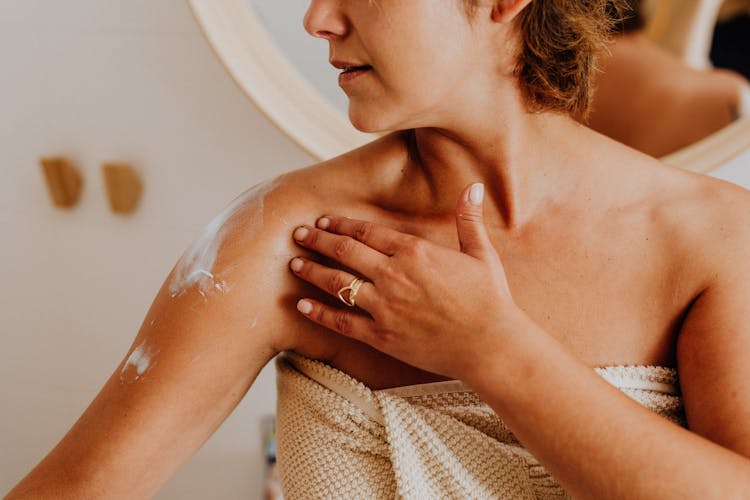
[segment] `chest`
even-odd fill
[[[674,366],[676,334],[686,307],[692,299],[694,281],[683,266],[683,258],[663,234],[645,229],[638,230],[613,227],[592,229],[584,231],[529,232],[510,238],[491,235],[493,244],[504,266],[509,286],[516,304],[548,333],[562,343],[580,360],[590,367],[616,364],[646,364]],[[326,345],[329,363],[373,388],[382,388],[445,380],[440,376],[424,372],[386,356],[363,344],[329,333],[317,338]],[[458,249],[458,238],[448,230],[409,228],[411,233],[445,246]]]

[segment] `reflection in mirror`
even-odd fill
[[[750,114],[750,87],[746,79],[734,71],[716,68],[697,69],[690,66],[680,54],[672,52],[655,43],[647,34],[648,20],[643,3],[639,0],[630,0],[631,9],[625,13],[625,20],[618,25],[614,41],[599,63],[601,72],[597,78],[593,109],[588,121],[590,127],[634,148],[656,157],[661,157],[686,147],[722,129],[744,115]],[[713,26],[721,4],[715,0],[701,2],[685,2],[682,14],[686,23],[696,26]],[[688,4],[693,7],[692,14],[696,16],[709,16],[711,23],[687,19]],[[712,51],[721,52],[721,47]]]
[[[723,24],[732,23],[739,13],[746,15],[747,0],[691,0],[684,2],[669,0],[631,0],[629,9],[608,54],[603,55],[600,65],[603,72],[598,79],[594,107],[587,124],[594,129],[652,156],[661,157],[679,150],[720,130],[750,110],[750,88],[744,78],[732,71],[713,68],[708,53],[709,49],[721,59],[733,58],[726,52],[739,44],[737,39],[711,44],[712,27],[718,18]],[[279,9],[276,0],[243,0],[255,11],[291,64],[345,117],[348,112],[348,99],[337,83],[337,70],[328,64],[328,42],[312,37],[303,28],[303,19],[310,0],[286,0],[284,9]],[[742,63],[743,56],[734,55],[734,66],[724,63],[731,68]],[[746,30],[743,38],[750,39]]]
[[[750,0],[642,0],[645,28],[624,30],[603,63],[609,67],[600,82],[590,126],[623,142],[663,159],[667,164],[702,172],[711,171],[745,151],[750,145],[750,115],[723,127],[742,112],[743,105],[737,105],[737,83],[746,93],[744,108],[748,108],[747,84],[728,71],[716,71],[712,66],[731,69],[748,77],[750,33],[749,24]],[[337,71],[328,64],[328,42],[312,37],[304,30],[303,21],[310,0],[285,0],[282,4],[274,0],[188,0],[209,41],[238,84],[275,125],[316,158],[328,159],[372,141],[382,134],[366,134],[355,129],[348,118],[348,99],[337,83]],[[688,126],[684,137],[675,136],[674,123]],[[681,107],[688,114],[680,119],[668,120]],[[618,57],[625,57],[625,67],[614,64]],[[688,91],[691,87],[699,93],[691,95]],[[669,63],[658,64],[659,58]],[[717,108],[709,105],[719,101]]]

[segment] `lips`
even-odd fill
[[[339,69],[345,70],[349,68],[356,68],[371,67],[371,66],[361,63],[357,61],[350,61],[330,60],[330,64],[336,68]]]
[[[363,65],[361,66],[352,66],[345,68],[343,72],[346,73],[353,71],[370,69],[373,67],[369,65]]]
[[[354,67],[347,71],[342,71],[339,75],[338,79],[339,85],[343,87],[347,87],[352,84],[359,79],[361,75],[368,74],[368,71],[373,68],[368,66],[358,67]]]

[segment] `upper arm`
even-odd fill
[[[750,209],[749,194],[737,188],[736,194],[706,231],[701,250],[710,270],[705,287],[692,305],[683,323],[677,342],[677,360],[688,425],[694,431],[723,446],[750,457],[750,392],[747,383],[750,378],[750,323],[747,313],[750,309]]]
[[[270,217],[276,203],[286,203],[283,193],[274,201],[268,199],[273,193],[272,187],[247,191],[212,222],[188,249],[169,275],[154,300],[131,347],[96,398],[61,442],[14,491],[40,497],[65,498],[60,493],[85,484],[86,491],[76,491],[76,495],[136,498],[151,496],[205,441],[234,409],[263,367],[277,353],[278,337],[279,295],[289,277],[286,254],[292,253],[291,231],[275,217]]]

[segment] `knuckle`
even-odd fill
[[[376,349],[383,351],[387,346],[384,340],[386,333],[382,328],[373,328],[369,333],[367,339],[367,343]]]
[[[383,348],[387,348],[394,340],[395,336],[392,330],[388,328],[381,328],[376,331],[374,336],[377,340],[378,345],[377,347]]]
[[[376,331],[378,335],[382,337],[389,331],[394,327],[392,317],[389,310],[386,314],[381,314],[378,318],[377,326]]]
[[[373,267],[373,272],[376,277],[379,276],[388,277],[390,270],[390,264],[387,259],[383,262],[377,262]]]
[[[356,239],[361,242],[366,243],[371,240],[372,234],[374,230],[374,225],[369,222],[361,222],[356,224],[354,234]]]
[[[406,312],[408,318],[408,314],[413,311],[404,310],[405,308],[404,304],[398,303],[394,303],[389,305],[389,318],[383,323],[389,330],[397,327],[397,320],[393,318],[403,317],[402,315]]]
[[[335,257],[339,260],[351,254],[352,248],[352,240],[349,238],[340,238],[335,244],[333,249]]]
[[[338,218],[330,218],[329,216],[330,223],[329,230],[334,233],[339,234],[341,230],[342,222],[342,220]]]
[[[319,232],[315,230],[311,230],[307,237],[307,245],[311,247],[317,247],[318,242],[319,238]]]
[[[394,255],[400,252],[408,245],[409,239],[409,235],[399,235],[386,242],[384,249],[384,253],[390,256]]]
[[[482,222],[482,216],[480,212],[476,211],[469,210],[465,210],[458,215],[462,220],[473,223],[477,223]]]
[[[309,316],[316,322],[320,324],[325,324],[326,312],[325,307],[317,306],[319,305],[314,305],[312,311]]]
[[[427,250],[427,246],[426,242],[417,238],[415,238],[410,240],[405,244],[404,249],[407,254],[418,258],[424,256]]]
[[[377,265],[375,271],[377,276],[381,276],[387,280],[393,280],[398,273],[395,267],[393,262],[389,259],[382,263]]]
[[[335,330],[343,334],[347,335],[351,333],[351,323],[349,315],[346,311],[340,311],[335,313],[334,320]]]
[[[417,240],[418,239],[414,236],[405,234],[403,234],[398,237],[394,243],[394,245],[398,248],[403,248],[409,245],[412,241]]]
[[[333,273],[326,279],[326,287],[327,291],[333,295],[336,295],[340,289],[344,287],[345,285],[341,276],[337,273]]]

